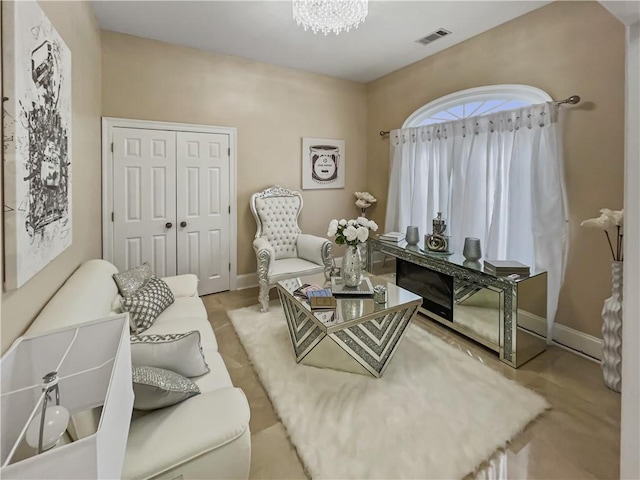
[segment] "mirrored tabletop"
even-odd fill
[[[366,275],[373,285],[384,285],[387,290],[387,301],[383,304],[374,302],[372,295],[356,296],[336,296],[337,306],[336,310],[316,311],[312,312],[315,318],[326,328],[330,330],[340,329],[364,320],[373,315],[377,316],[382,312],[388,310],[394,310],[413,302],[422,302],[421,297],[400,287],[383,278],[371,275]],[[306,310],[311,311],[309,303],[305,298],[294,294],[295,290],[304,284],[318,285],[323,288],[331,289],[331,281],[326,281],[323,273],[284,280],[277,282],[279,287],[287,291]]]
[[[462,252],[442,253],[432,252],[424,249],[424,246],[419,244],[414,246],[408,245],[406,241],[394,242],[385,241],[374,237],[374,240],[378,241],[381,245],[399,248],[415,254],[423,256],[431,260],[444,262],[489,275],[496,276],[495,274],[484,269],[484,258],[478,261],[470,261],[464,258]],[[541,274],[546,272],[543,270],[537,269],[533,266],[530,266],[530,274],[508,279],[515,282]]]

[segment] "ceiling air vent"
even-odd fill
[[[425,45],[429,44],[443,37],[451,34],[451,32],[445,29],[441,28],[420,39],[416,40],[416,42]]]

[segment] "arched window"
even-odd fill
[[[547,102],[553,99],[543,90],[530,86],[513,84],[478,87],[460,91],[439,98],[421,107],[411,114],[403,124],[402,128],[416,127],[438,123],[458,120],[463,118],[519,108],[525,106]]]
[[[564,270],[567,233],[567,214],[562,173],[560,134],[557,106],[546,92],[533,87],[522,85],[494,85],[460,91],[440,98],[423,106],[410,115],[401,128],[390,132],[390,157],[391,163],[386,218],[386,231],[405,232],[408,226],[416,226],[422,234],[432,232],[433,219],[440,213],[447,219],[446,243],[448,252],[462,253],[466,237],[480,238],[485,258],[516,261],[548,272],[547,293],[547,334],[550,339]],[[485,335],[478,329],[474,332],[480,336]]]

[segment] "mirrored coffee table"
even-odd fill
[[[375,276],[368,277],[373,285],[384,285],[387,289],[387,302],[383,304],[374,303],[372,296],[336,296],[337,306],[336,310],[320,311],[312,311],[306,299],[293,295],[294,290],[306,283],[319,285],[330,289],[330,284],[325,281],[323,273],[277,282],[277,291],[284,310],[290,336],[297,363],[324,368],[328,368],[377,377],[381,377],[398,347],[407,328],[422,303],[422,298],[415,294]]]

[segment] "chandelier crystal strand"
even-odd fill
[[[364,22],[368,12],[368,0],[293,0],[293,16],[299,26],[301,25],[306,32],[310,28],[314,34],[320,32],[326,35],[330,32],[334,32],[338,35],[342,30],[347,32],[352,28],[357,28],[360,23]]]

